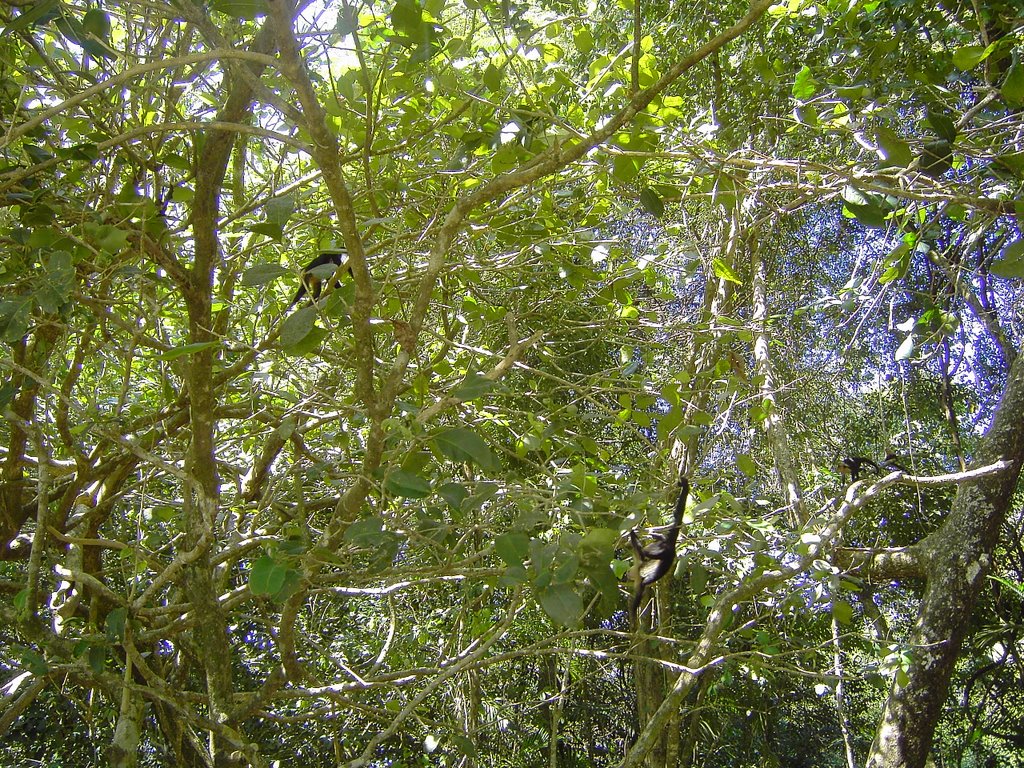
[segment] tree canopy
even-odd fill
[[[917,0],[572,4],[563,0],[396,0],[392,2],[40,0],[0,5],[0,237],[0,703],[1,765],[386,766],[1024,767],[1024,557],[1020,472],[1024,456],[1024,239],[1024,20],[1015,1],[934,3]],[[627,609],[635,584],[629,535],[669,537],[680,475],[691,484],[670,572],[645,592],[636,617]],[[864,458],[857,478],[840,471],[846,458]]]

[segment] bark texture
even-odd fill
[[[959,487],[950,515],[938,531],[921,543],[927,585],[912,641],[913,657],[906,686],[893,685],[876,734],[866,768],[922,768],[926,763],[938,719],[947,696],[949,682],[976,603],[991,565],[999,533],[1018,480],[1024,452],[1024,357],[1018,356],[1011,369],[1008,383],[992,423],[973,462],[974,467],[1003,460],[1011,462],[1008,470],[968,482]]]

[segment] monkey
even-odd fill
[[[679,481],[679,493],[675,505],[673,523],[665,534],[656,533],[652,534],[653,541],[644,547],[640,546],[635,529],[630,530],[629,535],[634,554],[635,582],[636,586],[631,605],[631,615],[636,617],[646,587],[662,578],[672,568],[676,555],[676,543],[689,491],[689,480],[682,476]]]
[[[294,297],[289,305],[289,308],[293,306],[309,293],[311,300],[315,302],[320,297],[326,280],[333,276],[338,274],[339,268],[347,264],[347,252],[343,249],[325,249],[320,252],[318,256],[306,265],[302,270],[301,283]],[[340,286],[340,280],[336,277],[332,285],[335,289]],[[348,275],[352,274],[351,266],[347,266]]]
[[[863,468],[869,467],[873,469],[876,474],[881,474],[881,469],[878,464],[869,458],[858,456],[844,457],[838,464],[837,469],[841,474],[850,476],[852,482],[856,482]]]

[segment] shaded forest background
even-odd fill
[[[753,766],[885,768],[1024,766],[1024,555],[1019,475],[1024,453],[1024,247],[1018,226],[1024,205],[1024,18],[1016,3],[891,0],[693,3],[440,0],[385,2],[38,0],[0,4],[0,593],[0,764],[88,766]],[[692,482],[672,572],[646,593],[638,621],[627,616],[632,554],[625,534],[668,524],[680,472]],[[345,257],[314,271],[323,293],[293,302],[305,266],[327,249]],[[854,483],[837,469],[847,455],[878,462]]]

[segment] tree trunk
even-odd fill
[[[1007,386],[988,432],[982,439],[973,466],[989,464],[1002,459],[1011,461],[1011,467],[999,474],[968,482],[959,488],[951,512],[940,529],[922,543],[927,584],[911,644],[913,653],[906,686],[894,683],[882,715],[866,768],[923,768],[928,757],[936,724],[947,696],[949,682],[974,607],[993,561],[993,553],[1024,460],[1024,356],[1018,356],[1011,369]]]

